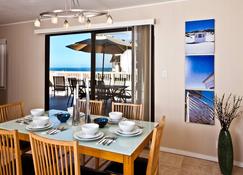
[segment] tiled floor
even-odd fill
[[[169,153],[161,152],[160,155],[160,175],[221,175],[218,163],[210,161],[183,156]],[[235,167],[234,167],[232,175],[243,175],[243,168]],[[146,157],[148,153],[147,149],[146,151],[143,152],[142,157]],[[92,163],[88,166],[93,167]]]
[[[160,160],[160,175],[221,175],[218,163],[189,157],[173,154],[162,152],[161,151]],[[235,167],[234,167],[233,171],[233,175],[243,175],[243,168]]]

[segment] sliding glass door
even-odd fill
[[[91,79],[91,51],[88,50],[82,51],[84,44],[91,42],[91,33],[82,33],[78,34],[54,35],[49,37],[49,98],[49,109],[53,109],[66,110],[68,106],[72,106],[73,100],[74,91],[77,83],[84,86],[84,79]],[[81,88],[80,98],[85,97],[85,93]]]
[[[104,103],[103,114],[106,115],[111,111],[112,102],[129,103],[138,103],[144,105],[144,112],[146,116],[146,121],[154,117],[150,117],[153,110],[153,45],[153,27],[149,26],[143,26],[139,27],[132,27],[120,29],[102,30],[82,33],[64,34],[52,35],[46,36],[46,59],[45,88],[45,103],[46,109],[54,109],[65,110],[73,105],[74,93],[77,84],[79,84],[79,99],[86,98],[85,88],[88,82],[89,86],[90,98],[93,100],[102,100]]]
[[[131,81],[132,53],[132,34],[131,30],[127,30],[106,32],[97,32],[95,36],[95,51],[96,65],[95,72],[96,70],[95,79],[96,85],[95,98],[99,100],[104,100],[104,114],[108,114],[111,110],[111,106],[112,102],[123,102],[132,103],[131,85]]]

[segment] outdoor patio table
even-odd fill
[[[112,99],[113,100],[114,100],[116,96],[122,95],[121,93],[125,92],[123,91],[129,86],[119,85],[101,85],[96,87],[103,89],[104,89],[107,94],[106,95]]]
[[[121,163],[123,163],[124,171],[125,175],[134,175],[134,161],[142,151],[149,142],[152,137],[152,132],[157,123],[144,121],[138,121],[139,125],[143,127],[143,132],[141,135],[132,137],[126,137],[118,136],[117,140],[108,146],[100,144],[97,144],[98,140],[94,141],[79,141],[79,150],[80,154],[82,154],[96,157]],[[36,134],[52,139],[66,141],[71,141],[75,140],[73,137],[73,133],[81,129],[81,125],[77,126],[71,126],[71,117],[67,123],[63,124],[67,129],[54,135],[49,135],[44,131],[35,132]],[[0,129],[9,130],[18,130],[20,139],[24,141],[29,141],[28,131],[25,129],[26,125],[24,124],[17,123],[16,120],[11,120],[11,121],[0,123]],[[56,127],[61,124],[55,116],[55,114],[64,111],[55,110],[51,110],[47,113],[50,118],[51,122],[55,125],[52,127]],[[117,125],[108,124],[103,128],[99,129],[106,135],[114,135],[113,131],[119,126]],[[98,116],[92,116],[93,119]]]

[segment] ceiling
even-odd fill
[[[65,0],[0,0],[0,24],[5,24],[19,22],[24,21],[33,20],[37,17],[40,12],[57,9],[62,9],[64,8]],[[139,5],[157,3],[169,1],[176,1],[174,0],[79,0],[80,8],[85,9],[103,10],[119,8],[135,6]]]

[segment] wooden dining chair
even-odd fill
[[[9,120],[18,118],[23,117],[24,117],[23,107],[23,103],[21,102],[18,102],[9,104],[1,105],[0,106],[0,123],[3,122],[5,122]]]
[[[125,117],[129,119],[139,120],[143,120],[143,108],[142,104],[137,104],[121,103],[116,103],[112,102],[112,111],[116,111],[121,112],[123,113],[123,117]]]
[[[91,100],[90,101],[90,114],[97,115],[102,115],[102,113],[103,101]],[[85,113],[86,111],[86,100],[79,100],[80,111]],[[93,158],[94,157],[89,157],[86,161],[86,156],[83,155],[82,157],[84,164],[85,165],[89,163]],[[97,158],[95,158],[96,165],[96,169],[98,169],[99,161],[99,159]]]
[[[34,163],[35,173],[35,175],[51,174],[56,175],[78,175],[82,174],[87,175],[106,175],[109,173],[101,172],[85,167],[81,167],[80,164],[80,155],[78,152],[78,142],[76,141],[62,141],[54,140],[46,138],[30,133],[29,135],[31,144]]]
[[[90,114],[97,115],[102,115],[102,113],[103,101],[91,100],[90,101]],[[86,111],[86,100],[79,100],[80,111],[85,113]]]
[[[7,175],[22,175],[22,170],[20,154],[20,149],[18,135],[17,131],[10,131],[0,130],[0,174]]]
[[[160,148],[160,144],[162,139],[163,131],[165,123],[165,117],[162,117],[159,122],[158,126],[154,129],[152,137],[152,141],[150,147],[149,156],[148,154],[148,159],[139,157],[134,161],[134,174],[137,175],[158,175],[159,173],[159,162]],[[112,174],[122,175],[123,173],[123,164],[112,162],[105,168],[105,172],[108,172]]]
[[[0,107],[0,123],[3,122],[5,122],[10,120],[19,118],[24,117],[23,106],[23,102],[16,102],[14,103],[2,105]],[[24,141],[20,141],[20,148],[22,153],[30,150],[30,145],[29,143]]]

